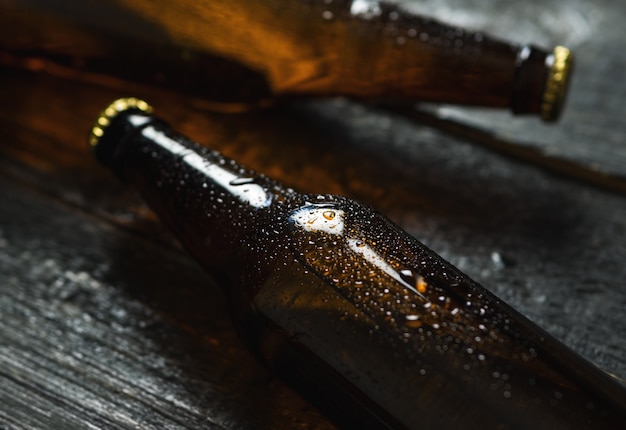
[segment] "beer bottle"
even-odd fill
[[[572,61],[569,51],[564,46],[549,50],[506,42],[479,32],[453,27],[413,13],[392,2],[367,0],[252,0],[208,1],[124,0],[116,2],[84,3],[70,0],[13,2],[0,0],[0,61],[113,84],[133,82],[138,92],[143,84],[157,85],[202,98],[211,107],[227,110],[240,110],[295,96],[346,96],[362,100],[399,103],[423,101],[510,109],[513,113],[538,115],[546,121],[555,120],[561,111]]]
[[[626,389],[610,377],[594,367],[381,215],[371,209],[346,198],[329,195],[303,195],[182,136],[151,114],[151,108],[141,100],[131,98],[116,101],[100,115],[89,137],[98,160],[125,182],[135,187],[196,260],[219,282],[228,298],[236,326],[249,346],[277,373],[346,427],[409,429],[423,428],[488,429],[626,429]]]

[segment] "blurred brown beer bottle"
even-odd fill
[[[100,115],[89,138],[98,160],[135,188],[209,274],[219,282],[230,302],[234,322],[249,345],[274,370],[347,428],[441,429],[626,429],[626,389],[571,351],[380,214],[347,198],[327,195],[303,195],[183,137],[153,115],[147,103],[133,98],[116,101]]]
[[[7,64],[46,68],[51,71],[112,83],[117,79],[137,84],[159,85],[198,97],[223,110],[239,110],[294,96],[346,96],[359,99],[399,103],[421,101],[480,106],[510,109],[513,113],[538,115],[546,121],[556,120],[562,108],[571,64],[570,52],[561,46],[549,52],[530,45],[522,46],[501,41],[483,34],[445,25],[431,19],[413,14],[391,2],[364,0],[246,0],[208,1],[126,0],[115,2],[93,2],[29,0],[0,0],[0,61]]]

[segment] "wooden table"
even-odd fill
[[[180,95],[157,90],[136,94],[151,101],[159,114],[187,135],[302,191],[343,194],[372,205],[593,363],[620,378],[626,378],[626,234],[625,166],[626,86],[622,77],[626,56],[621,48],[626,5],[616,2],[541,1],[541,9],[494,1],[495,8],[476,13],[455,1],[423,1],[433,12],[499,33],[514,25],[523,30],[520,37],[547,43],[567,41],[578,53],[578,71],[564,121],[549,128],[532,119],[512,119],[508,114],[438,106],[422,106],[419,111],[389,112],[344,100],[304,101],[259,112],[232,115],[203,112]],[[17,70],[0,69],[0,429],[140,428],[145,429],[253,429],[334,428],[310,405],[269,373],[250,356],[235,334],[219,289],[185,254],[134,194],[93,161],[84,139],[96,115],[111,100],[124,94],[118,90]]]

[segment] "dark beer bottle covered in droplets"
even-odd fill
[[[245,341],[273,370],[346,428],[443,429],[626,429],[626,390],[608,375],[594,367],[377,212],[347,198],[329,195],[302,195],[178,134],[153,114],[145,102],[131,98],[116,101],[100,115],[90,137],[97,159],[126,183],[135,188],[205,270],[222,286],[231,306],[234,321]]]

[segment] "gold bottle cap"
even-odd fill
[[[101,112],[91,130],[88,140],[89,144],[92,149],[96,147],[106,128],[114,117],[120,113],[130,109],[134,109],[142,111],[146,113],[152,113],[153,109],[148,103],[140,99],[132,97],[121,98],[114,101]]]
[[[555,121],[559,116],[562,110],[569,82],[573,61],[573,56],[568,48],[561,46],[557,46],[552,53],[553,61],[550,67],[541,105],[541,116],[543,120],[548,122]]]

